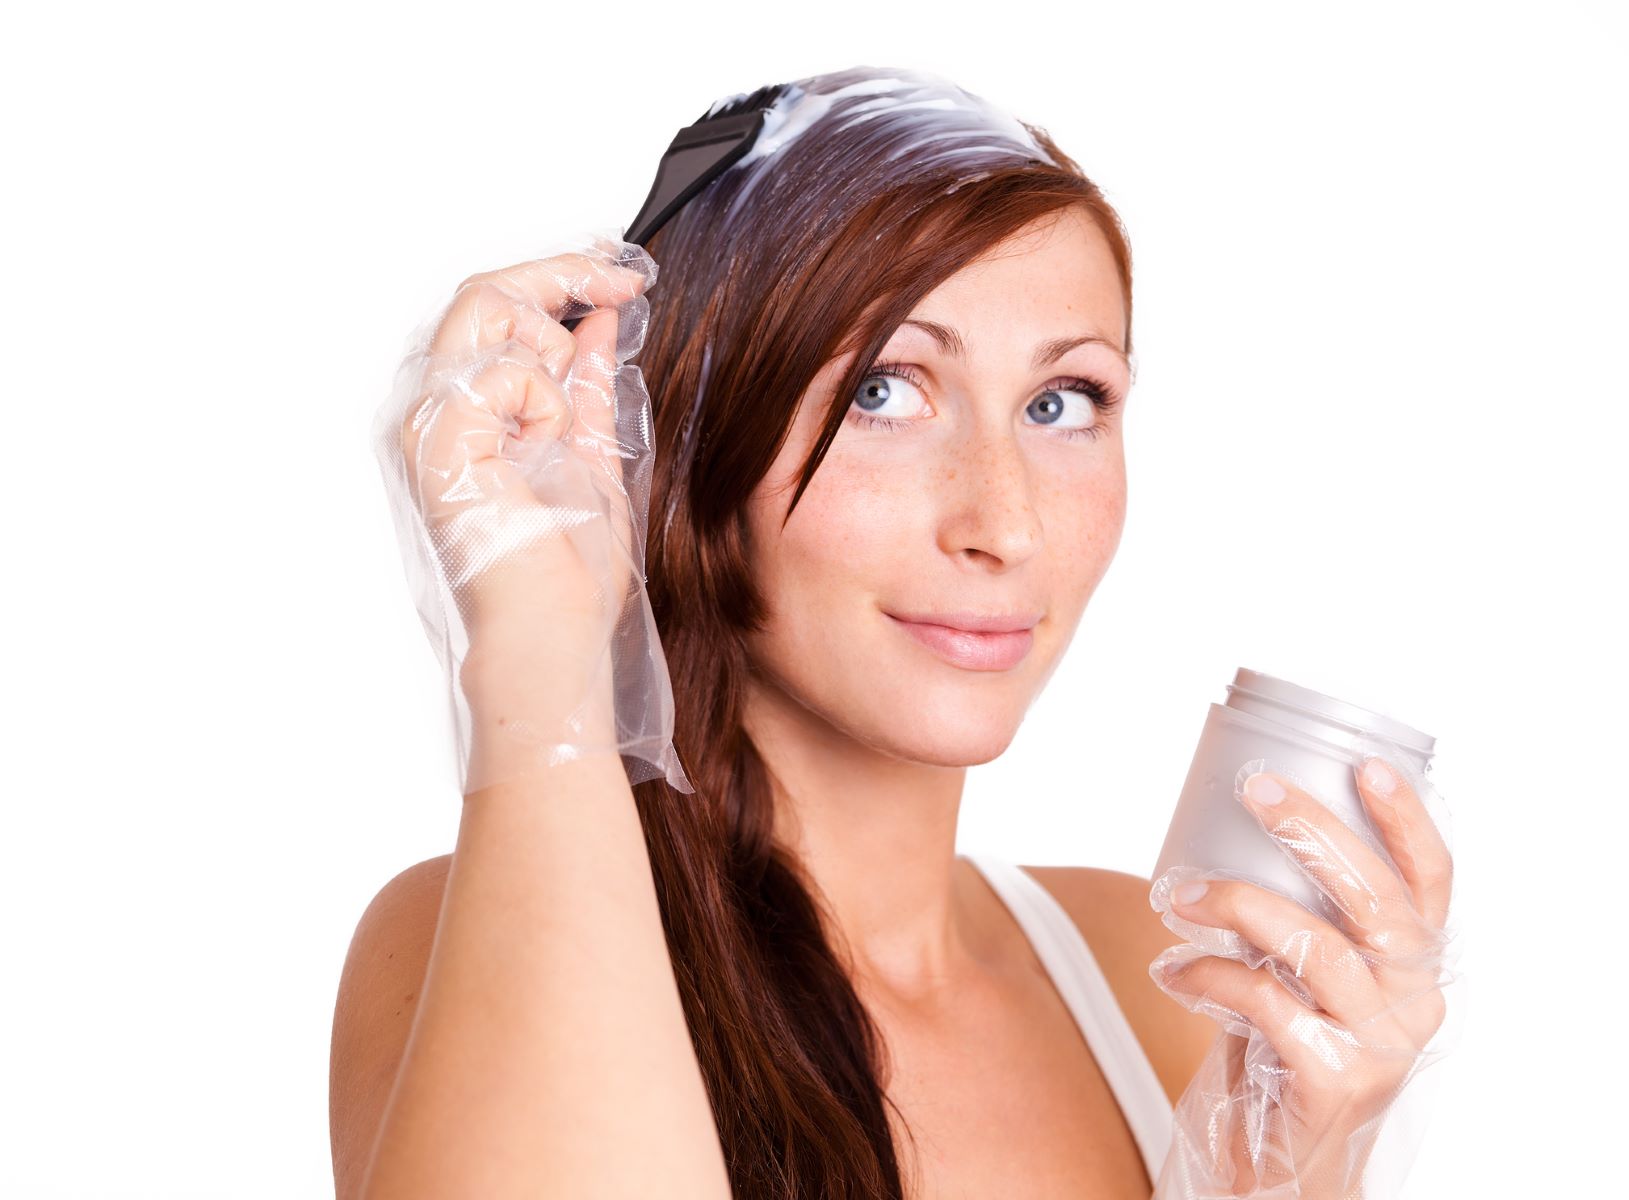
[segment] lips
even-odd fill
[[[892,612],[888,614],[900,620],[934,625],[978,633],[997,633],[1014,632],[1031,628],[1038,623],[1043,614],[1038,612],[1020,611],[1002,614],[945,611],[941,612],[918,611],[914,612]]]
[[[913,620],[886,614],[897,627],[944,660],[956,666],[971,670],[996,671],[1011,669],[1026,656],[1033,644],[1033,621],[1026,618],[990,619],[983,623],[1015,625],[1025,621],[1025,627],[994,631],[981,631],[930,622]]]

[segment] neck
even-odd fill
[[[954,882],[958,874],[955,833],[966,769],[906,761],[862,744],[774,687],[755,680],[746,711],[746,728],[770,770],[774,792],[774,836],[795,857],[811,880],[830,923],[827,934],[859,987],[880,988],[896,996],[920,999],[949,987],[969,962],[968,915]]]

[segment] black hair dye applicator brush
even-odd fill
[[[762,87],[703,114],[696,122],[678,131],[660,161],[650,193],[622,239],[640,247],[691,198],[745,155],[761,132],[767,112],[786,94],[789,84]],[[561,324],[570,331],[586,314],[564,319]]]

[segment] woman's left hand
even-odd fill
[[[1357,773],[1359,793],[1396,869],[1322,804],[1283,776],[1261,771],[1247,779],[1241,801],[1339,909],[1338,922],[1326,921],[1298,902],[1245,880],[1211,874],[1171,890],[1171,912],[1195,925],[1233,932],[1261,955],[1256,965],[1174,945],[1149,966],[1160,987],[1193,1011],[1204,1011],[1228,1026],[1176,1108],[1173,1153],[1189,1159],[1161,1176],[1185,1179],[1200,1191],[1156,1190],[1157,1197],[1226,1193],[1241,1196],[1290,1195],[1319,1200],[1360,1196],[1363,1171],[1385,1113],[1419,1065],[1423,1051],[1446,1016],[1442,974],[1452,875],[1452,856],[1414,787],[1382,759],[1372,758]]]

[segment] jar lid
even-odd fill
[[[1358,734],[1377,735],[1428,757],[1433,753],[1435,738],[1392,718],[1261,672],[1240,667],[1236,672],[1234,682],[1228,686],[1228,705],[1237,709],[1260,712],[1264,707],[1283,713],[1309,714],[1344,727]]]

